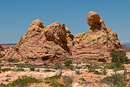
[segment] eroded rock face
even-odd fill
[[[73,42],[74,37],[68,28],[66,28],[65,27],[66,33],[67,44],[70,49],[72,48],[74,43]]]
[[[22,60],[22,56],[14,46],[6,46],[4,47],[3,45],[3,50],[1,52],[1,57],[5,59],[9,59],[9,58]]]
[[[109,28],[105,26],[105,25],[102,19],[98,14],[97,12],[91,12],[93,11],[89,12],[87,18],[87,23],[92,27],[86,32],[88,33],[83,33],[77,34],[74,38],[74,44],[75,42],[72,52],[74,57],[75,55],[78,58],[85,58],[89,60],[93,60],[106,61],[109,56],[109,55],[111,51],[120,50],[122,49],[122,47],[118,39],[116,32],[115,32]]]
[[[59,22],[56,22],[50,25],[46,26],[44,26],[42,22],[41,23],[40,19],[36,19],[38,20],[33,21],[29,28],[27,32],[24,36],[20,38],[19,42],[17,44],[16,48],[17,48],[19,53],[22,55],[22,59],[24,60],[33,59],[38,59],[38,63],[40,61],[50,60],[51,61],[55,61],[59,59],[60,60],[65,59],[70,57],[71,53],[69,47],[67,45],[66,32],[64,23],[62,26]]]

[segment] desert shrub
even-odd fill
[[[8,62],[11,62],[16,63],[20,61],[18,59],[14,59],[10,58],[9,57]]]
[[[60,70],[60,75],[62,75],[62,71],[64,67],[63,66],[61,63],[56,63],[55,66],[54,66],[51,68],[58,69]]]
[[[83,78],[78,79],[84,82],[87,81]]]
[[[54,75],[56,76],[48,77],[44,79],[46,84],[50,84],[50,86],[55,87],[63,87],[65,86],[61,86],[63,85],[56,81],[61,78],[61,75]]]
[[[61,63],[56,63],[54,67],[52,68],[57,69],[62,69],[63,67]]]
[[[117,62],[124,63],[128,62],[128,57],[127,59],[126,52],[124,51],[114,51],[110,53],[110,54],[112,58],[112,62],[117,63]]]
[[[65,87],[64,84],[58,82],[53,80],[53,82],[52,80],[49,84],[51,85],[48,86],[55,87]]]
[[[22,87],[29,84],[30,83],[39,83],[44,81],[31,77],[23,76],[21,77],[20,77],[16,80],[6,85],[4,84],[0,84],[0,87]]]
[[[75,74],[80,75],[81,73],[78,69],[77,71],[76,69]]]
[[[107,73],[107,72],[106,68],[103,68],[102,73],[104,75],[108,74]]]
[[[70,60],[68,60],[64,62],[65,67],[66,66],[70,66],[72,63],[72,61]]]
[[[30,69],[30,71],[35,71],[35,67],[33,66],[31,66]]]
[[[101,80],[101,83],[105,83],[111,85],[109,84],[116,85],[118,87],[125,87],[126,85],[126,84],[123,80],[123,76],[120,74],[114,74],[111,76],[106,77]]]
[[[74,67],[77,69],[81,69],[83,67],[79,66]]]
[[[1,69],[0,71],[4,72],[13,70],[10,68],[3,68],[5,69]]]
[[[122,81],[122,75],[118,74],[117,75],[115,74],[111,75],[113,76],[108,76],[102,79],[101,82],[108,84],[112,84],[117,85],[117,83]]]
[[[36,67],[36,65],[34,64],[21,64],[17,65],[17,67],[28,68],[32,67]]]
[[[71,64],[68,68],[67,66],[68,69],[73,70],[74,68]]]
[[[103,73],[96,71],[95,70],[94,74],[101,75]]]
[[[6,77],[10,77],[12,76],[6,75]]]
[[[61,78],[61,75],[57,75],[50,77],[44,79],[47,80],[56,80]]]
[[[6,82],[10,81],[9,80],[9,78],[5,79]]]
[[[73,66],[72,64],[71,66],[72,62],[71,60],[68,60],[64,62],[65,69],[66,68],[72,70],[73,70],[74,67]]]
[[[73,79],[67,76],[63,76],[63,80],[64,84],[65,87],[72,87]]]
[[[100,68],[99,65],[100,64],[95,63],[91,63],[88,65],[85,66],[87,67],[89,72],[95,72],[96,69]]]
[[[124,70],[124,65],[122,63],[118,62],[116,63],[106,63],[104,67],[104,68],[109,69],[115,69],[116,68],[118,70]]]
[[[51,70],[47,69],[49,70],[44,70],[44,72],[56,72],[53,70]]]
[[[48,84],[52,87],[72,87],[72,85],[73,79],[67,76],[62,77],[63,82],[61,81],[63,83],[58,82],[61,80],[61,75],[54,75],[56,76],[49,77],[44,79],[46,84]]]

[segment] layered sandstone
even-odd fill
[[[74,57],[72,58],[76,60],[87,60],[102,61],[104,62],[110,60],[109,58],[110,56],[110,52],[118,50],[122,50],[122,47],[116,33],[105,25],[104,22],[97,12],[93,12],[92,11],[88,13],[87,20],[88,25],[92,26],[91,27],[87,32],[88,33],[78,33],[77,35],[73,36],[68,28],[65,27],[65,24],[62,24],[62,25],[58,22],[53,23],[47,26],[46,26],[42,23],[40,19],[34,20],[31,24],[26,34],[22,37],[19,40],[16,47],[13,46],[9,47],[2,47],[0,44],[0,57],[5,58],[16,58],[22,60],[28,61],[33,60],[37,60],[34,62],[37,62],[48,61],[52,63],[57,61],[63,61],[65,60]]]
[[[64,28],[66,29],[66,34],[67,44],[70,49],[73,47],[73,42],[74,36],[73,35],[68,28]]]
[[[19,58],[19,59],[28,61],[32,60],[36,60],[35,62],[49,61],[53,63],[53,61],[60,61],[64,60],[68,58],[70,58],[71,54],[70,50],[67,44],[70,44],[68,43],[66,38],[68,38],[68,40],[71,40],[69,36],[72,36],[70,35],[71,33],[65,30],[68,30],[66,29],[65,28],[65,24],[62,25],[58,22],[56,22],[47,26],[46,26],[42,23],[40,19],[37,19],[32,22],[27,32],[24,36],[20,38],[15,49],[15,47],[9,47],[5,49],[4,48],[3,55],[4,53],[4,58]]]
[[[70,57],[71,53],[69,47],[67,45],[66,32],[64,23],[62,26],[59,22],[56,22],[50,25],[46,26],[44,26],[42,22],[41,23],[40,19],[36,19],[38,20],[33,21],[29,28],[27,32],[24,36],[20,38],[19,42],[18,42],[16,47],[18,50],[18,52],[20,52],[22,56],[23,60],[28,59],[37,59],[41,61],[41,60],[43,61],[48,60],[53,61],[65,59]]]
[[[89,60],[93,60],[104,61],[108,60],[108,59],[110,52],[118,50],[121,50],[122,48],[122,47],[119,40],[118,41],[117,33],[112,30],[105,25],[103,20],[102,19],[98,14],[97,12],[92,12],[92,11],[88,13],[87,20],[88,25],[92,27],[86,32],[88,33],[80,33],[76,35],[75,34],[74,40],[73,40],[75,44],[74,43],[73,51],[72,49],[73,56],[76,56],[78,58],[85,58]]]

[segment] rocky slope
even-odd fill
[[[109,56],[109,53],[113,51],[120,50],[122,50],[122,47],[119,40],[118,39],[116,32],[115,32],[109,28],[105,25],[103,20],[102,19],[98,14],[97,12],[91,12],[93,11],[89,12],[87,18],[86,17],[88,25],[92,27],[86,32],[88,33],[80,33],[75,36],[73,41],[74,41],[73,51],[72,49],[73,56],[74,56],[78,58],[85,59],[83,58],[90,60],[107,61]]]

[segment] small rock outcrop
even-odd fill
[[[91,11],[90,13],[89,11],[87,18],[86,17],[88,25],[92,27],[86,32],[88,33],[80,33],[76,35],[75,36],[73,42],[74,40],[74,46],[72,52],[73,56],[76,56],[78,58],[82,58],[80,59],[84,58],[90,60],[107,61],[109,56],[110,52],[118,50],[122,50],[122,47],[119,40],[118,39],[116,32],[115,32],[109,28],[105,25],[103,20],[102,19],[98,14],[99,13],[95,12]]]

